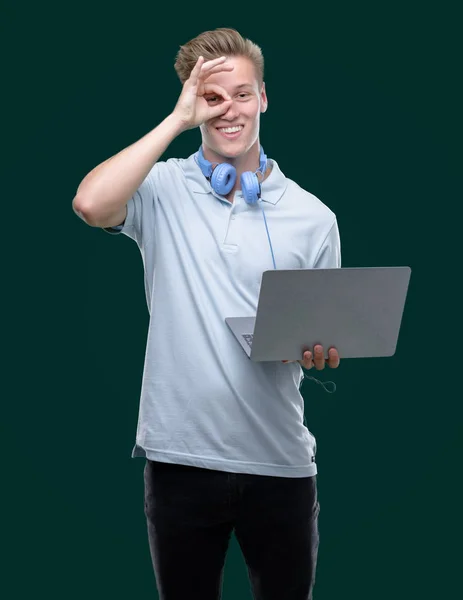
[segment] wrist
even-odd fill
[[[165,119],[169,123],[172,128],[173,132],[177,135],[181,134],[182,133],[188,129],[187,125],[173,112]]]

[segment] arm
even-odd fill
[[[339,231],[336,217],[335,218],[318,252],[314,262],[314,268],[341,268],[341,247]]]
[[[121,224],[125,220],[127,203],[146,178],[149,172],[169,145],[183,130],[182,124],[172,113],[154,129],[138,141],[102,163],[90,172],[80,184],[72,204],[74,210],[87,224],[97,227],[108,227]]]
[[[313,268],[328,269],[341,268],[341,248],[339,230],[336,217],[335,217],[319,249],[316,257],[314,261]],[[314,367],[318,370],[324,369],[325,363],[332,368],[338,368],[340,361],[338,351],[335,347],[327,348],[328,352],[324,351],[323,346],[318,344],[313,348],[314,354],[309,350],[303,352],[303,359],[298,361],[304,369],[309,370]],[[308,377],[319,383],[326,389],[325,384],[313,377]],[[334,392],[337,386],[332,382],[326,382],[334,384]],[[286,363],[292,361],[282,361]]]
[[[181,132],[198,126],[208,120],[219,116],[227,111],[232,101],[226,90],[217,85],[204,82],[208,76],[214,73],[233,70],[233,66],[225,64],[226,56],[205,62],[200,56],[183,88],[179,99],[173,112],[153,130],[138,141],[102,163],[90,172],[82,181],[72,202],[73,211],[88,224],[97,227],[109,227],[121,224],[127,215],[127,204],[143,183],[154,166],[169,145]],[[210,106],[205,95],[210,93],[221,96],[224,100],[218,105]]]

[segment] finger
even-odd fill
[[[229,100],[224,100],[224,101],[217,105],[218,106],[211,107],[207,120],[214,118],[216,118],[225,113],[229,108],[233,101]]]
[[[301,364],[305,369],[310,370],[314,366],[312,354],[310,351],[305,351],[303,355],[303,360]]]
[[[231,100],[231,98],[227,91],[225,89],[218,85],[213,83],[206,83],[205,81],[204,86],[204,94],[215,94],[220,96],[225,100]]]
[[[234,65],[228,64],[220,64],[204,73],[204,68],[201,72],[201,77],[204,77],[204,79],[208,78],[210,76],[215,73],[226,71],[231,71],[234,69]]]
[[[196,64],[192,70],[188,81],[193,85],[197,85],[199,75],[201,71],[202,66],[204,62],[204,57],[200,56],[197,61]]]
[[[338,352],[335,348],[330,348],[328,354],[328,366],[331,368],[336,368],[339,366],[340,362],[340,358]]]
[[[201,71],[202,73],[206,73],[215,67],[219,65],[221,65],[226,61],[227,57],[223,56],[222,57],[204,62],[202,66],[201,67]]]
[[[325,360],[323,351],[323,347],[320,345],[318,345],[314,347],[315,354],[314,361],[315,368],[318,370],[322,370],[325,366]]]

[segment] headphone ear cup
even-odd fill
[[[244,199],[248,204],[253,205],[257,204],[260,196],[261,191],[260,184],[257,177],[255,173],[250,171],[242,173],[240,180],[241,182],[241,187]]]
[[[235,183],[236,179],[236,169],[231,165],[227,163],[222,163],[216,166],[212,174],[211,181],[212,188],[219,194],[224,195],[228,194],[232,189]]]

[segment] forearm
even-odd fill
[[[79,186],[73,202],[73,210],[82,216],[87,223],[93,225],[103,222],[122,209],[140,186],[154,165],[159,159],[173,140],[183,131],[183,127],[172,114],[167,117],[155,128],[138,141],[96,167],[84,178]]]

